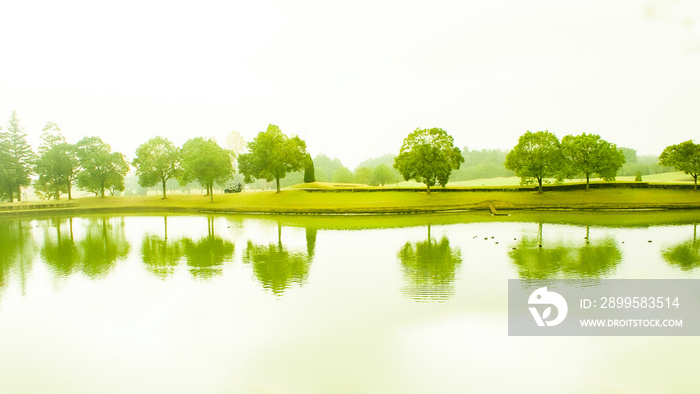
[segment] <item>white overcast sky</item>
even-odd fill
[[[637,149],[640,154],[658,154],[668,145],[700,137],[700,39],[697,1],[566,0],[490,1],[232,1],[18,1],[0,3],[0,123],[5,129],[12,110],[16,110],[35,145],[46,121],[56,122],[71,143],[86,135],[97,135],[130,158],[138,145],[159,134],[179,144],[194,136],[213,136],[223,144],[226,133],[237,129],[248,141],[273,122],[285,133],[302,136],[313,156],[321,151],[352,168],[364,159],[398,151],[405,136],[415,128],[441,127],[453,136],[458,147],[511,149],[523,132],[548,129],[558,135],[586,132],[597,133],[612,142]]]

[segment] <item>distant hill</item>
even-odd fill
[[[367,159],[360,163],[355,169],[365,167],[373,168],[379,165],[383,164],[389,167],[389,168],[393,168],[394,160],[397,155],[391,154],[386,154],[381,156],[374,158]]]

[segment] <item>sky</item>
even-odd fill
[[[511,149],[524,132],[548,129],[560,138],[567,134],[595,133],[620,146],[635,148],[639,154],[659,154],[665,146],[696,138],[700,129],[700,10],[696,1],[623,0],[435,1],[191,1],[22,1],[1,2],[0,14],[0,125],[5,129],[12,110],[16,110],[35,148],[45,123],[56,122],[70,143],[94,134],[131,159],[137,146],[154,136],[164,136],[179,145],[196,136],[214,137],[223,144],[228,133],[235,130],[249,141],[270,124],[277,124],[284,133],[304,138],[310,153],[337,157],[351,169],[365,159],[399,151],[404,137],[417,128],[439,127],[451,134],[457,147]]]

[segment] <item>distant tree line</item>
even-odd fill
[[[125,190],[127,186],[137,194],[144,194],[147,188],[158,186],[162,191],[163,198],[167,198],[167,190],[180,189],[186,192],[198,183],[213,200],[215,185],[222,186],[230,182],[245,182],[261,187],[274,187],[279,192],[282,187],[305,182],[353,183],[380,186],[398,183],[402,179],[425,183],[428,194],[433,186],[445,186],[450,178],[457,181],[518,175],[524,184],[537,183],[540,191],[547,180],[585,178],[587,190],[592,176],[611,181],[618,175],[645,175],[677,169],[693,177],[697,188],[697,179],[700,174],[700,146],[689,140],[666,148],[660,157],[640,156],[633,149],[617,146],[594,134],[566,135],[560,140],[549,131],[525,132],[511,151],[457,149],[451,135],[439,128],[416,129],[405,138],[398,155],[389,154],[362,162],[353,172],[336,159],[320,154],[313,159],[306,149],[306,142],[296,136],[288,137],[275,125],[271,124],[247,144],[237,132],[230,133],[223,148],[212,138],[194,137],[178,147],[166,138],[155,136],[139,146],[132,161],[128,162],[124,154],[112,151],[111,146],[98,137],[88,136],[69,144],[56,123],[50,122],[43,128],[38,152],[34,152],[28,143],[26,132],[14,110],[5,129],[0,128],[0,200],[22,201],[22,188],[33,184],[36,193],[43,199],[59,199],[64,193],[71,199],[74,186],[99,196],[112,195]],[[132,166],[136,175],[132,178],[125,177]]]

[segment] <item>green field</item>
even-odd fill
[[[491,204],[499,210],[557,209],[563,210],[638,209],[689,209],[700,208],[700,192],[688,190],[642,189],[619,188],[603,189],[593,189],[589,191],[551,191],[540,194],[529,191],[480,191],[476,189],[452,192],[435,192],[429,195],[424,192],[406,191],[354,191],[327,185],[316,185],[326,190],[313,192],[296,189],[287,189],[279,193],[272,191],[248,191],[237,194],[215,194],[213,204],[208,196],[176,194],[171,195],[165,200],[157,196],[135,197],[85,197],[72,200],[4,203],[0,205],[0,215],[31,214],[60,211],[69,213],[100,212],[193,212],[340,214],[375,213],[426,213],[451,211],[488,210]]]

